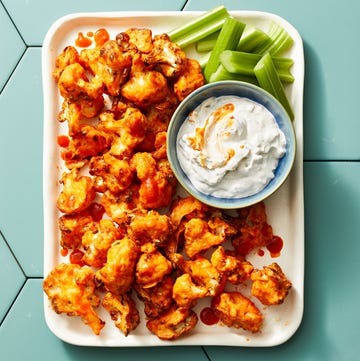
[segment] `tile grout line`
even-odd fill
[[[211,359],[207,352],[205,348],[205,346],[201,346],[201,348],[206,357],[208,361],[211,361]]]
[[[2,0],[0,0],[1,5],[3,6],[4,10],[9,18],[11,22],[16,30],[21,39],[26,47],[29,46],[26,43],[26,42],[20,31],[16,25],[9,12],[4,4]]]
[[[8,247],[9,251],[13,257],[15,261],[25,278],[25,279],[29,279],[28,278],[21,264],[17,258],[10,245],[6,239],[4,235],[0,229],[0,235],[2,238],[7,247]]]
[[[2,325],[6,319],[9,313],[19,296],[24,287],[28,280],[27,276],[22,285],[19,289],[16,295],[13,300],[10,304],[4,316],[0,322],[0,328]]]

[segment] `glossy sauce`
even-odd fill
[[[194,186],[203,193],[217,197],[234,198],[249,196],[262,190],[274,176],[274,172],[281,157],[286,153],[286,141],[285,136],[278,126],[273,115],[262,105],[247,98],[232,96],[221,96],[207,99],[191,112],[180,128],[177,139],[177,152],[180,164]]]
[[[69,259],[71,264],[76,264],[82,267],[82,266],[86,265],[85,264],[82,259],[85,253],[78,249],[74,249],[70,254]]]
[[[277,236],[273,236],[273,238],[272,240],[266,247],[270,253],[271,257],[275,258],[280,256],[281,251],[283,247],[283,241],[281,237]]]
[[[105,28],[101,28],[97,30],[94,35],[94,39],[96,46],[101,46],[105,44],[110,38],[110,36],[108,32]]]
[[[84,48],[88,47],[92,44],[92,40],[84,35],[82,32],[79,32],[77,37],[75,41],[75,45],[79,47]]]
[[[99,222],[102,219],[105,212],[105,208],[100,204],[95,202],[91,204],[88,209],[90,214],[92,218],[95,222]]]
[[[200,313],[200,320],[206,325],[214,325],[218,323],[219,319],[215,314],[213,309],[209,307],[205,307]]]
[[[69,146],[70,142],[70,140],[68,136],[66,135],[59,135],[57,138],[57,142],[60,147],[64,147],[65,148]]]

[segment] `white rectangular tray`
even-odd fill
[[[293,285],[285,303],[279,306],[265,307],[255,301],[265,317],[262,333],[254,334],[238,329],[221,326],[206,326],[200,320],[192,333],[174,341],[162,341],[146,329],[144,318],[135,331],[126,337],[114,326],[106,311],[100,309],[99,316],[107,322],[100,336],[96,336],[79,318],[55,314],[44,294],[44,311],[47,324],[54,334],[64,341],[77,345],[96,346],[139,346],[198,345],[221,345],[254,347],[278,345],[288,340],[295,332],[300,325],[303,313],[304,247],[303,165],[303,99],[304,61],[302,40],[296,29],[286,21],[278,16],[269,13],[249,11],[231,11],[232,15],[247,24],[252,24],[266,31],[271,21],[276,21],[286,29],[294,40],[294,45],[286,55],[295,60],[292,71],[296,81],[286,89],[295,114],[294,124],[297,143],[297,153],[294,167],[285,184],[266,203],[269,223],[273,226],[274,233],[282,237],[285,243],[279,258],[271,258],[267,252],[261,257],[254,252],[249,259],[257,267],[274,262],[278,262]],[[56,56],[68,45],[73,45],[79,32],[85,33],[104,27],[108,30],[112,38],[118,33],[130,27],[144,27],[152,29],[154,35],[167,31],[199,14],[199,12],[114,12],[110,13],[85,13],[69,15],[57,20],[49,30],[44,40],[42,54],[42,65],[44,108],[44,132],[43,179],[44,219],[44,277],[56,266],[64,260],[60,254],[59,235],[57,224],[59,213],[56,208],[56,200],[59,193],[59,179],[63,166],[59,153],[56,137],[64,132],[63,125],[56,120],[61,106],[61,101],[57,87],[51,75],[54,67]],[[199,303],[195,310],[200,311],[205,304]],[[197,57],[192,50],[189,56]]]

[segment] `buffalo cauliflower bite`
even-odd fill
[[[136,329],[140,322],[140,317],[139,312],[136,307],[135,301],[131,297],[129,293],[119,295],[115,295],[110,292],[107,292],[102,302],[103,307],[109,312],[111,318],[114,322],[116,327],[123,332],[124,336],[128,336],[130,332]]]
[[[64,172],[61,178],[61,183],[63,186],[60,194],[57,200],[57,206],[60,211],[66,214],[78,213],[84,211],[91,204],[95,197],[95,192],[93,186],[93,182],[91,178],[87,176],[80,176],[77,170],[72,170],[69,172]]]
[[[98,316],[94,310],[100,303],[99,297],[95,294],[96,286],[94,280],[94,272],[89,268],[82,268],[78,265],[70,264],[59,264],[48,274],[43,283],[43,288],[49,299],[53,308],[56,313],[65,313],[70,316],[80,316],[85,323],[90,326],[94,333],[98,336],[105,323]]]
[[[114,242],[109,249],[107,255],[107,260],[103,267],[96,272],[96,280],[99,285],[103,285],[105,289],[117,295],[123,294],[129,291],[132,285],[134,278],[134,272],[139,253],[139,248],[133,240],[126,236],[125,237]]]
[[[63,50],[57,57],[55,63],[55,69],[52,74],[57,83],[63,71],[67,66],[71,64],[78,63],[79,61],[79,54],[75,47],[71,46],[66,46]]]
[[[112,143],[110,153],[114,156],[121,158],[132,156],[135,147],[143,141],[148,124],[147,118],[139,109],[131,107],[127,107],[125,111],[119,114],[111,111],[104,111],[99,116],[100,123],[98,128],[111,135],[112,135]]]
[[[191,258],[202,252],[207,250],[211,247],[221,244],[225,239],[225,235],[223,232],[219,234],[215,234],[210,231],[208,224],[206,221],[199,218],[194,218],[185,224],[185,234],[184,232],[185,239],[185,243],[184,248],[187,255]]]
[[[153,333],[160,339],[165,340],[173,340],[178,338],[190,332],[196,325],[198,321],[198,317],[194,311],[190,309],[173,305],[169,310],[157,317],[149,320],[146,324],[147,328]]]
[[[146,69],[140,54],[136,54],[133,59],[129,80],[121,87],[121,95],[128,100],[134,103],[138,108],[144,108],[152,104],[161,102],[167,96],[169,89],[166,77],[161,72],[154,70],[148,70]]]
[[[229,282],[236,285],[241,283],[250,278],[253,268],[252,264],[245,260],[239,258],[226,251],[223,246],[219,246],[211,255],[211,262],[214,267],[225,276]]]
[[[275,305],[282,304],[287,296],[292,284],[286,277],[281,268],[277,263],[273,263],[268,266],[264,266],[262,270],[254,270],[251,275],[252,285],[251,293],[255,297],[260,300],[262,304],[267,305]]]
[[[226,280],[223,276],[211,263],[207,258],[200,256],[197,257],[193,260],[185,260],[180,253],[177,256],[176,264],[181,271],[189,274],[194,283],[198,286],[203,287],[206,291],[206,296],[213,296],[223,291],[225,284]]]
[[[252,206],[244,208],[238,211],[240,216],[234,220],[234,224],[240,231],[239,235],[235,236],[232,241],[234,248],[238,254],[245,255],[255,248],[266,246],[272,241],[273,236],[272,227],[267,222],[267,216],[264,202],[260,202]]]
[[[137,48],[139,52],[144,53],[148,53],[152,50],[153,46],[152,32],[150,29],[142,28],[129,28],[122,34],[124,37],[124,34],[128,36],[128,41],[129,43]]]
[[[97,185],[101,184],[100,190],[103,192],[108,189],[112,194],[117,194],[123,191],[129,187],[131,183],[133,178],[133,174],[130,168],[128,161],[121,159],[115,157],[109,153],[105,153],[104,155],[100,156],[92,157],[89,164],[89,172],[94,178],[94,184]]]
[[[140,300],[142,300],[144,304],[144,312],[147,317],[152,318],[158,317],[162,313],[169,309],[173,302],[172,294],[174,282],[172,277],[169,275],[165,275],[161,281],[154,286],[149,288],[144,288],[137,284],[134,285],[134,287]]]
[[[252,301],[237,291],[225,292],[218,295],[213,298],[211,304],[215,314],[223,324],[229,327],[241,328],[248,331],[255,333],[260,331],[263,321],[263,316],[259,310]]]
[[[139,186],[136,184],[131,184],[128,188],[116,195],[107,190],[102,194],[101,200],[101,204],[104,208],[106,213],[112,220],[120,225],[127,224],[132,213],[134,209],[140,207],[139,196]]]
[[[107,253],[112,244],[121,237],[122,232],[117,228],[111,220],[107,219],[101,219],[98,223],[94,224],[92,228],[86,231],[83,236],[81,242],[84,249],[84,255],[82,259],[87,265],[99,268],[103,266],[107,259]]]
[[[103,86],[102,82],[95,78],[90,81],[87,76],[84,68],[78,63],[74,63],[69,65],[64,68],[62,72],[58,81],[58,86],[61,96],[71,101],[75,101],[81,99],[95,99],[103,95]]]
[[[96,81],[104,85],[105,92],[112,96],[117,96],[120,92],[122,84],[126,81],[132,62],[132,54],[122,49],[115,40],[108,40],[104,45],[90,49],[85,49],[80,52],[80,60],[93,74]]]
[[[131,160],[131,166],[140,182],[139,197],[139,201],[142,207],[147,209],[151,208],[155,209],[168,206],[176,189],[174,184],[169,179],[166,174],[164,175],[157,167],[157,163],[150,153],[143,152],[139,152],[134,154]]]
[[[185,65],[182,72],[176,80],[174,84],[174,91],[179,101],[183,100],[191,93],[198,88],[205,84],[205,80],[202,72],[201,67],[198,61],[193,59],[187,58],[185,61]]]
[[[59,228],[61,233],[60,242],[60,247],[67,249],[76,249],[80,247],[82,238],[86,231],[93,227],[93,220],[91,216],[83,212],[84,213],[72,214],[66,214],[61,216],[58,221]]]
[[[172,266],[170,261],[164,256],[159,252],[153,243],[148,243],[141,246],[141,254],[137,262],[135,272],[135,282],[143,288],[148,288],[153,287],[160,282],[167,275],[172,272]]]
[[[111,143],[111,137],[105,132],[93,126],[84,124],[80,126],[79,131],[70,138],[70,142],[67,148],[62,149],[62,157],[66,164],[66,165],[71,164],[75,162],[79,162],[83,161],[87,162],[91,157],[100,155],[107,151],[110,147]]]
[[[173,288],[172,296],[178,306],[188,308],[194,307],[199,299],[205,297],[208,293],[206,288],[201,286],[196,285],[193,281],[191,277],[188,273],[185,273],[180,276],[176,278]]]
[[[164,246],[172,230],[170,220],[168,216],[160,213],[154,210],[148,210],[140,209],[134,211],[131,216],[131,220],[128,229],[129,233],[141,244],[148,242],[152,242],[159,246]]]
[[[159,68],[162,73],[168,78],[175,78],[179,76],[183,71],[185,65],[186,55],[184,51],[176,44],[172,42],[167,34],[162,34],[158,35],[155,35],[153,41],[153,46],[151,52],[143,57],[143,60],[146,66]]]

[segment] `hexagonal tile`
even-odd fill
[[[3,0],[4,5],[12,17],[24,38],[27,45],[41,45],[44,37],[47,31],[53,22],[60,17],[69,13],[84,12],[139,11],[163,11],[165,7],[166,11],[175,10],[181,10],[186,1],[184,0],[176,0],[168,1],[164,7],[164,0],[142,0],[123,2],[116,0],[101,1],[95,0],[88,0],[84,2],[69,0],[56,1],[22,0],[15,1],[11,0]],[[33,21],[29,20],[28,14],[42,14],[36,18],[36,26],[33,26]]]
[[[19,291],[25,280],[25,276],[16,261],[1,234],[0,235],[0,263],[2,266],[2,270],[0,273],[0,287],[1,291],[0,304],[0,322],[2,321],[6,314],[9,308]]]
[[[0,4],[0,34],[6,34],[6,36],[0,36],[0,48],[3,49],[3,55],[5,51],[7,56],[1,56],[0,59],[0,92],[5,84],[20,58],[26,48],[25,45],[1,3]]]
[[[42,127],[43,121],[41,75],[41,48],[28,48],[0,96],[0,107],[1,111],[0,130],[2,137],[0,144],[0,163],[6,172],[1,178],[0,197],[1,201],[0,214],[0,228],[26,275],[30,277],[42,277],[43,242],[42,189]]]

